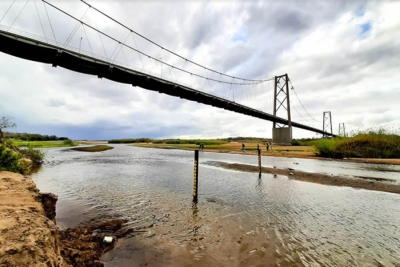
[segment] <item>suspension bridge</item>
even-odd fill
[[[147,38],[83,0],[80,1],[86,8],[83,14],[79,17],[45,0],[28,0],[17,5],[14,0],[9,6],[0,19],[0,51],[13,56],[33,61],[59,66],[75,72],[92,75],[118,82],[204,104],[273,122],[272,134],[274,143],[290,143],[292,139],[292,126],[327,136],[334,136],[332,130],[326,132],[325,121],[322,130],[303,123],[292,121],[291,107],[306,121],[316,121],[302,104],[287,74],[281,75],[266,79],[249,79],[226,74],[195,62],[172,51]],[[307,115],[303,116],[290,100],[290,92],[292,90]],[[16,27],[19,20],[25,20],[24,12],[29,15],[30,26],[23,29]],[[115,25],[113,29],[102,29],[96,22],[106,20]],[[71,29],[62,28],[58,25],[70,25]],[[35,28],[35,33],[26,31]]]

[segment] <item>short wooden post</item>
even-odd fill
[[[199,150],[195,150],[194,161],[194,177],[193,194],[193,202],[197,202],[198,200],[198,166],[199,154]]]
[[[261,177],[261,149],[258,149],[258,160],[259,174]]]

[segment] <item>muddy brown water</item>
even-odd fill
[[[97,221],[118,218],[129,220],[124,227],[135,231],[117,242],[115,249],[105,254],[102,259],[106,266],[204,266],[400,266],[400,195],[341,187],[327,186],[292,180],[284,176],[263,175],[260,180],[257,174],[226,170],[208,165],[209,161],[221,161],[254,164],[258,163],[255,156],[208,153],[200,153],[199,180],[199,201],[197,205],[192,205],[193,171],[193,152],[189,151],[152,149],[115,145],[113,150],[98,153],[76,152],[64,152],[60,149],[47,149],[46,164],[32,177],[40,190],[52,192],[59,196],[57,207],[57,223],[62,229]],[[269,167],[292,168],[304,171],[392,179],[400,183],[399,166],[385,166],[385,172],[376,171],[382,166],[341,162],[263,157],[263,165]]]

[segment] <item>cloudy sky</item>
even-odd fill
[[[293,120],[322,130],[323,111],[331,111],[334,133],[338,132],[338,123],[345,123],[346,131],[383,127],[400,134],[400,1],[394,1],[249,1],[125,1],[86,0],[91,4],[132,29],[164,47],[197,63],[226,74],[251,79],[266,79],[287,73],[294,87],[290,93]],[[0,52],[0,116],[12,117],[18,126],[14,131],[67,136],[74,139],[100,139],[145,137],[156,138],[208,138],[238,136],[272,137],[272,123],[220,109],[95,77],[40,63],[24,60]],[[80,26],[77,22],[38,0],[15,0],[3,0],[0,4],[0,25],[8,27],[58,41],[72,47],[111,58],[117,62],[123,62],[150,72],[178,79],[179,74],[144,58],[126,48],[122,49],[106,38],[100,39],[94,30]],[[78,0],[47,0],[49,2],[98,29],[133,47],[176,66],[210,77],[214,76],[190,66],[137,36],[133,37],[127,30],[101,15]],[[238,93],[244,92],[265,111],[272,112],[272,82],[266,82],[261,85],[237,88],[236,97],[229,87],[220,87],[227,97],[246,98]],[[205,82],[181,78],[183,83],[212,90],[217,89]],[[294,138],[317,137],[315,133],[294,129]]]

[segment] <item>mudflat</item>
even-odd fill
[[[362,177],[346,177],[334,175],[330,175],[318,173],[312,173],[304,172],[292,169],[278,169],[274,168],[262,167],[260,172],[276,175],[281,175],[286,176],[290,179],[322,184],[326,185],[341,186],[346,186],[356,188],[400,194],[400,185],[383,179],[379,179]],[[249,172],[259,172],[258,166],[242,164],[230,163],[214,161],[212,162],[208,162],[208,164],[215,166],[233,170]]]

